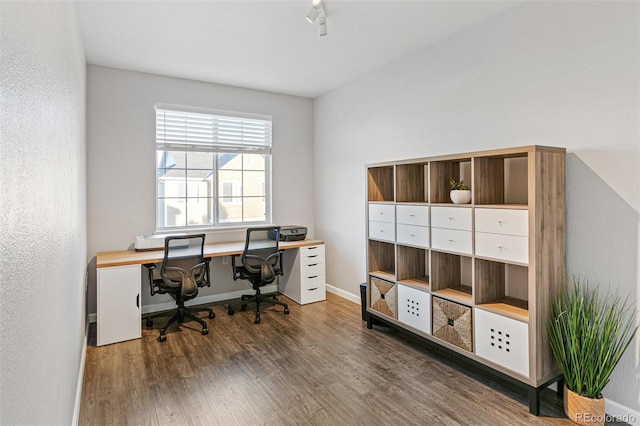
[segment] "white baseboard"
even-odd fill
[[[228,300],[239,299],[243,294],[248,294],[247,289],[225,293],[202,296],[192,300],[191,303],[185,306],[197,305],[201,305],[219,302]],[[175,309],[176,305],[174,301],[168,301],[160,303],[142,306],[142,315],[146,314]],[[263,293],[276,292],[278,288],[277,284],[271,284],[263,287],[261,290]],[[94,324],[97,320],[97,314],[89,314],[89,322]]]
[[[361,300],[359,295],[355,295],[346,291],[331,285],[327,284],[326,285],[326,290],[343,298],[358,304],[359,305],[361,304]]]
[[[76,394],[74,406],[73,418],[72,425],[77,426],[79,423],[79,415],[80,413],[84,374],[86,359],[89,329],[89,322],[86,325],[84,340],[79,369],[77,383]]]
[[[632,426],[640,426],[640,411],[634,410],[630,408],[611,400],[605,398],[605,410],[607,418],[607,422],[623,422],[628,424]]]

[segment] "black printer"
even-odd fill
[[[290,226],[283,226],[280,228],[279,241],[292,241],[305,240],[307,232],[307,228],[302,226],[297,226],[294,225]]]

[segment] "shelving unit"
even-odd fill
[[[565,284],[565,149],[539,146],[520,147],[366,165],[368,242],[367,269],[369,288],[367,295],[368,327],[378,318],[396,327],[405,329],[470,361],[487,368],[508,379],[522,384],[529,390],[530,412],[539,413],[539,390],[562,377],[552,357],[546,333],[546,324],[550,315],[551,296]],[[449,195],[451,178],[463,181],[471,190],[471,203],[462,205],[452,203]]]

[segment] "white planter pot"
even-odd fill
[[[453,203],[458,204],[468,204],[471,200],[471,191],[469,190],[451,190],[450,195],[450,197]]]

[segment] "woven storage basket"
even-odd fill
[[[432,297],[433,303],[432,309],[433,321],[433,335],[452,344],[468,351],[473,351],[472,308],[443,299]]]
[[[397,305],[396,284],[373,277],[371,277],[370,294],[370,298],[371,308],[381,313],[393,318],[397,318]]]

